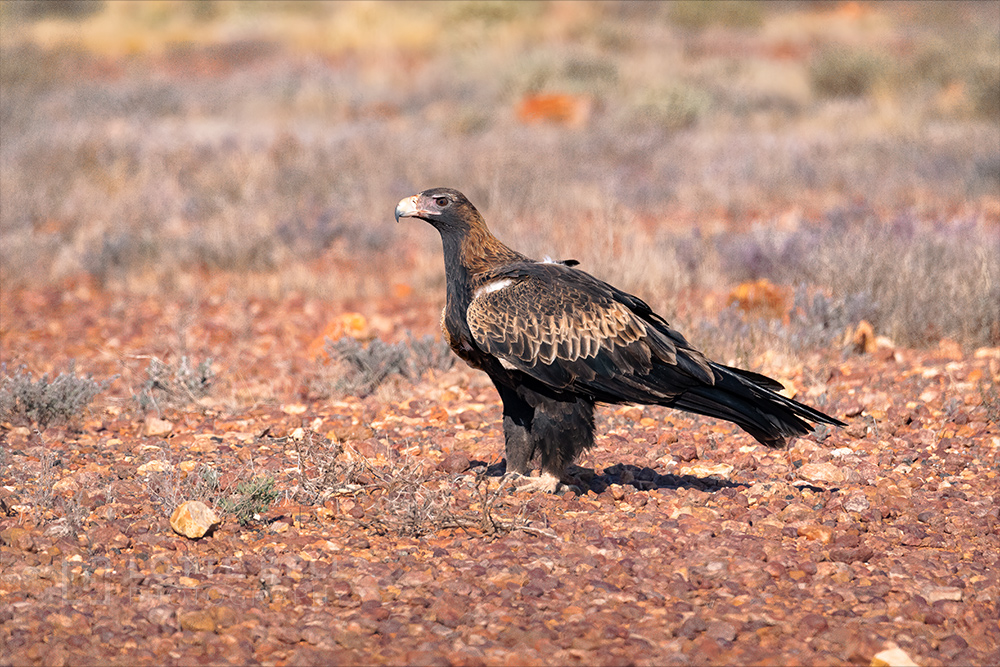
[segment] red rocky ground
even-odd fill
[[[398,379],[368,397],[317,398],[309,385],[323,366],[307,353],[341,311],[314,300],[242,301],[218,297],[187,303],[115,298],[80,284],[62,290],[4,293],[0,350],[9,367],[25,364],[38,375],[77,360],[76,372],[117,380],[80,419],[47,428],[1,424],[0,661],[4,664],[768,664],[865,664],[894,644],[919,665],[1000,664],[998,490],[1000,349],[881,350],[869,355],[844,355],[839,349],[803,356],[780,371],[802,398],[849,422],[849,427],[800,440],[788,451],[768,451],[728,425],[661,409],[607,407],[600,412],[598,445],[581,460],[580,497],[510,494],[496,473],[502,450],[499,402],[486,377],[464,368],[430,373],[415,385]],[[216,388],[202,401],[160,412],[140,412],[132,402],[149,355],[175,360],[181,353],[215,360]],[[388,339],[435,329],[435,307],[412,299],[376,305],[340,304],[367,316],[360,328]],[[174,534],[168,520],[176,504],[195,495],[217,506],[223,524],[199,541]],[[244,482],[270,477],[279,496],[271,508],[242,526],[222,504]],[[215,486],[207,485],[206,469],[219,474]]]

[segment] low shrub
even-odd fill
[[[870,93],[877,83],[887,78],[889,67],[887,59],[875,53],[840,48],[821,51],[810,64],[809,75],[812,86],[817,95],[828,98],[847,97],[862,97]]]
[[[211,367],[212,359],[207,359],[195,365],[186,356],[182,356],[177,364],[168,364],[156,357],[151,357],[145,372],[146,379],[135,399],[141,410],[155,409],[159,410],[165,407],[179,408],[195,402],[209,394],[215,374]]]
[[[92,376],[80,377],[74,373],[75,364],[71,361],[68,370],[50,380],[48,373],[35,381],[32,373],[22,366],[12,375],[7,374],[6,363],[0,367],[0,420],[16,423],[33,423],[44,430],[50,424],[67,422],[80,417],[95,397],[109,386],[110,380],[102,382],[95,381]]]
[[[429,370],[447,370],[453,367],[455,356],[445,342],[428,335],[418,339],[408,332],[407,340],[396,343],[388,343],[376,337],[366,345],[350,336],[335,341],[327,340],[326,350],[331,362],[322,368],[318,380],[312,383],[312,392],[324,396],[333,393],[344,393],[361,397],[369,395],[393,376],[415,381]]]

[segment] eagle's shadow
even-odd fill
[[[749,484],[710,477],[700,477],[688,475],[661,474],[651,468],[619,463],[604,469],[600,475],[592,469],[573,466],[568,476],[573,485],[578,487],[583,494],[590,490],[599,495],[613,485],[632,486],[635,490],[674,489],[695,489],[712,493],[727,488],[748,488]],[[470,469],[485,467],[486,476],[501,477],[506,473],[506,460],[502,460],[492,464],[482,461],[470,461]]]

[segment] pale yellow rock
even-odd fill
[[[174,531],[191,539],[197,539],[203,537],[208,531],[219,523],[219,519],[213,510],[201,501],[186,501],[176,508],[170,518],[170,524]]]
[[[306,405],[300,404],[285,404],[280,407],[282,411],[289,415],[298,415],[304,413],[308,409]]]
[[[850,337],[850,342],[855,352],[861,354],[865,354],[874,352],[876,348],[876,337],[872,325],[863,319]]]
[[[818,541],[823,544],[827,544],[832,540],[833,530],[826,526],[813,524],[808,524],[797,529],[798,535],[806,537],[808,539]]]
[[[880,652],[873,657],[869,667],[919,667],[902,648],[894,647]]]
[[[962,589],[955,587],[928,585],[922,588],[921,593],[929,605],[941,600],[961,601],[962,597]]]
[[[182,630],[188,630],[194,632],[216,632],[217,625],[210,612],[202,610],[195,610],[178,614],[178,623]]]
[[[182,471],[186,472],[190,472],[197,468],[199,462],[192,460],[186,460],[178,464],[178,466]]]
[[[173,466],[168,462],[161,460],[152,460],[138,467],[137,472],[141,475],[145,474],[167,472],[173,469]]]
[[[778,380],[783,386],[782,390],[778,390],[779,394],[788,398],[793,398],[798,394],[798,389],[792,380],[788,378],[783,377]]]
[[[734,465],[724,463],[716,464],[711,464],[703,462],[699,462],[680,467],[679,474],[700,477],[716,476],[727,480],[734,470]]]
[[[844,474],[838,466],[828,463],[806,463],[799,468],[797,474],[798,477],[817,486],[836,485],[844,482]]]
[[[203,454],[212,453],[218,450],[218,445],[212,435],[199,434],[194,437],[194,441],[188,446],[187,451],[192,453]]]
[[[162,437],[168,435],[173,430],[173,424],[169,421],[153,417],[146,420],[143,431],[146,436],[151,437]]]
[[[52,491],[58,494],[67,493],[71,494],[77,492],[80,488],[78,482],[71,477],[67,477],[55,482],[52,486]]]

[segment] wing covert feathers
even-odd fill
[[[651,312],[644,303],[579,270],[562,265],[521,262],[483,277],[465,314],[472,337],[481,348],[519,370],[558,388],[570,386],[605,400],[617,395],[617,400],[645,401],[670,399],[692,382],[712,383],[715,377],[706,359]]]
[[[467,310],[467,320],[474,338],[481,346],[495,353],[530,366],[551,364],[557,361],[572,362],[582,358],[593,358],[604,348],[623,347],[646,336],[646,326],[620,303],[601,298],[571,286],[546,284],[526,278],[504,284],[498,281],[480,289]],[[491,287],[497,284],[503,285],[495,290]]]

